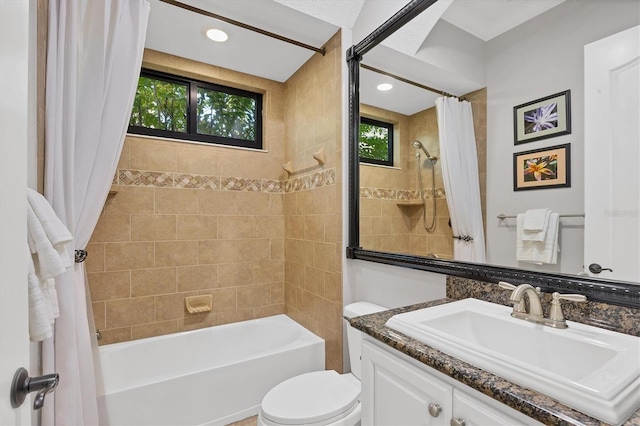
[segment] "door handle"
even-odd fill
[[[38,410],[43,407],[45,396],[56,388],[59,382],[59,375],[56,373],[35,377],[30,377],[26,369],[21,367],[15,373],[11,387],[10,398],[12,407],[17,408],[23,403],[29,393],[34,392],[38,392],[34,400],[33,409]]]
[[[607,270],[611,272],[613,272],[613,270],[609,268],[602,268],[599,264],[595,263],[593,263],[588,266],[589,271],[595,274],[598,274],[605,270]]]

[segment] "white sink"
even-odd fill
[[[513,308],[474,299],[465,299],[460,301],[396,315],[389,319],[386,324],[390,328],[464,361],[525,387],[532,389],[556,399],[564,404],[607,423],[619,424],[640,407],[640,338],[568,321],[568,329],[557,329],[510,317]]]

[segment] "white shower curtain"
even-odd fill
[[[440,97],[436,101],[442,171],[448,205],[454,236],[459,238],[454,239],[454,259],[457,260],[482,263],[486,261],[485,244],[481,206],[476,144],[471,106],[469,102],[451,98]]]
[[[50,0],[46,87],[45,138],[45,196],[73,235],[76,249],[84,249],[94,229],[109,191],[123,145],[140,71],[149,7],[147,0]],[[61,381],[55,392],[47,397],[42,416],[42,425],[94,425],[99,423],[96,396],[96,377],[94,368],[95,330],[89,327],[93,322],[83,263],[77,263],[74,269],[55,279],[61,314],[55,324],[55,336],[43,343],[43,373],[59,372]]]

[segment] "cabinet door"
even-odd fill
[[[362,393],[363,425],[389,426],[432,425],[448,425],[451,418],[451,399],[452,387],[440,380],[434,378],[409,363],[389,354],[367,342],[363,342],[362,362],[363,361]],[[429,413],[429,404],[437,404],[441,411],[435,416]]]
[[[504,406],[504,410],[493,407],[466,393],[458,389],[454,389],[453,394],[453,418],[463,421],[465,426],[498,426],[502,425],[509,426],[513,426],[522,424],[524,423],[504,412],[512,408]]]

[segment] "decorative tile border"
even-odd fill
[[[334,184],[336,183],[335,172],[335,168],[327,169],[290,179],[284,182],[284,192],[288,193],[317,188]]]
[[[176,188],[215,189],[220,189],[220,178],[211,176],[203,175],[180,174],[176,174],[174,177],[174,185]]]
[[[227,191],[235,191],[276,193],[288,193],[336,184],[335,168],[331,168],[296,177],[285,181],[235,177],[221,177],[206,175],[120,169],[116,173],[113,179],[113,185],[193,189],[203,189]]]
[[[399,200],[417,200],[421,198],[419,190],[388,189],[382,188],[376,188],[362,187],[360,190],[360,197],[363,198],[382,199]],[[435,198],[446,198],[445,192],[444,188],[435,188]],[[430,199],[434,198],[434,191],[430,189],[423,190],[425,199]]]
[[[146,172],[135,170],[120,170],[118,175],[120,185],[142,186],[165,187],[174,187],[173,174],[162,172]]]

